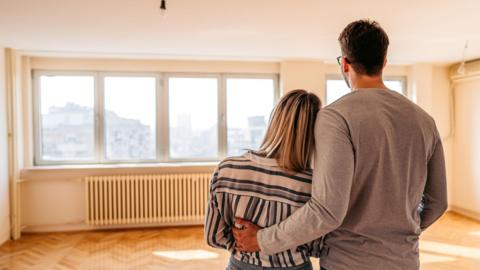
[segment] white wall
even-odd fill
[[[434,67],[432,73],[432,86],[431,88],[433,93],[431,106],[431,113],[434,118],[442,140],[446,163],[448,195],[449,204],[452,204],[453,200],[452,193],[453,183],[454,185],[453,176],[453,144],[454,124],[452,119],[453,113],[453,91],[449,77],[449,71],[448,67]]]
[[[282,61],[280,65],[280,84],[282,89],[282,93],[297,89],[303,89],[315,93],[323,100],[325,89],[325,64],[321,61],[289,60],[287,61]]]
[[[27,230],[41,231],[45,229],[55,231],[57,226],[65,226],[58,230],[68,229],[77,230],[83,229],[87,226],[76,226],[83,224],[85,219],[85,199],[84,184],[78,179],[72,179],[68,177],[61,180],[51,180],[47,178],[37,181],[31,181],[22,185],[21,198],[21,205],[22,225],[27,226]]]
[[[480,76],[458,82],[454,84],[455,98],[455,129],[453,159],[454,159],[454,183],[452,189],[452,195],[453,199],[452,204],[453,209],[462,213],[473,217],[480,218],[480,105]]]
[[[453,125],[451,118],[453,112],[452,97],[452,90],[449,77],[449,68],[445,66],[433,66],[429,64],[416,64],[408,68],[408,83],[410,91],[409,96],[420,106],[434,118],[441,137],[444,149],[446,164],[448,192],[449,204],[453,199],[452,195],[453,177],[453,161],[452,157],[453,145]]]
[[[7,135],[7,111],[6,107],[5,72],[5,52],[4,48],[0,47],[0,244],[7,240],[10,236],[10,211],[9,202],[8,167],[8,158]]]

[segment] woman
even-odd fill
[[[258,269],[264,267],[271,269],[313,269],[308,256],[319,256],[320,240],[270,256],[261,252],[251,253],[235,251],[234,240],[231,230],[234,225],[235,216],[251,221],[261,227],[268,227],[278,223],[285,219],[309,200],[311,193],[311,180],[312,176],[311,161],[314,148],[314,128],[316,116],[319,110],[321,103],[318,97],[304,90],[294,90],[284,96],[274,110],[263,142],[258,151],[249,151],[242,156],[227,158],[220,163],[214,174],[211,182],[205,229],[205,237],[208,244],[213,247],[225,249],[232,253],[228,270],[239,269]]]

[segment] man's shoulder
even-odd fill
[[[385,110],[386,108],[400,110],[413,114],[416,114],[431,119],[431,116],[423,109],[404,95],[398,93],[390,90],[357,90],[350,93],[323,108],[325,110],[335,112],[341,115],[351,113],[376,113],[376,110]]]
[[[431,115],[422,108],[403,95],[392,91],[372,91],[367,90],[363,91],[355,91],[343,97],[322,109],[320,115],[329,122],[336,122],[344,123],[351,128],[371,128],[375,123],[379,124],[387,122],[396,121],[413,123],[426,131],[430,132],[436,129],[435,121]]]

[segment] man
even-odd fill
[[[332,270],[373,269],[400,270],[419,269],[418,239],[420,234],[443,214],[447,207],[445,166],[441,140],[433,119],[419,107],[401,95],[387,89],[382,80],[382,72],[385,65],[389,39],[378,23],[364,20],[351,23],[344,29],[339,38],[342,54],[338,59],[344,78],[353,91],[321,111],[318,116],[315,131],[316,149],[311,200],[288,218],[275,226],[263,229],[245,220],[236,220],[242,228],[233,231],[238,251],[252,252],[260,250],[265,253],[272,254],[285,250],[324,236],[324,247],[320,261],[323,269]]]

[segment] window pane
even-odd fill
[[[41,150],[40,155],[42,160],[49,161],[71,161],[94,160],[95,139],[94,116],[94,77],[90,76],[40,76],[40,111],[41,115],[40,124],[40,138]]]
[[[404,94],[403,83],[402,81],[398,80],[385,80],[384,82],[387,87],[388,88],[403,95]]]
[[[274,105],[274,81],[271,79],[227,79],[227,123],[228,145],[228,155],[231,156],[241,155],[246,149],[257,149],[260,145],[263,139],[268,121]]]
[[[169,78],[169,128],[170,157],[176,159],[218,159],[218,104],[217,100],[218,82],[217,78]]]
[[[326,101],[327,105],[332,103],[343,96],[351,92],[351,90],[347,85],[344,80],[327,80],[326,97]]]
[[[147,160],[156,158],[156,77],[112,77],[105,77],[104,82],[105,122],[106,158],[109,160]]]

